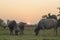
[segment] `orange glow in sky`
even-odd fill
[[[23,22],[32,23],[36,23],[41,19],[42,15],[45,15],[49,13],[49,12],[53,14],[58,14],[58,10],[57,7],[60,7],[60,0],[0,0],[0,18],[5,19],[3,20],[11,19],[12,20],[13,19],[17,21],[18,22],[25,21]]]

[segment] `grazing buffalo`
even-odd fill
[[[58,29],[57,24],[57,20],[55,19],[41,19],[38,24],[38,25],[35,29],[34,31],[36,36],[39,34],[39,30],[44,29],[42,30],[54,28],[54,30],[57,36],[57,27]]]
[[[18,31],[17,27],[18,29],[17,24],[15,20],[11,20],[13,21],[7,21],[8,27],[10,31],[10,34],[13,34],[14,31],[16,36],[17,34],[18,36]]]
[[[20,34],[24,34],[24,28],[26,23],[22,22],[21,21],[18,25],[20,32]]]

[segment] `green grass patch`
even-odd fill
[[[9,32],[8,28],[6,29],[4,29],[0,27],[0,40],[60,40],[60,28],[58,28],[58,35],[56,36],[54,36],[55,34],[53,29],[49,30],[45,30],[44,35],[43,37],[43,30],[40,31],[38,36],[35,36],[34,31],[34,27],[26,27],[24,33],[24,35],[17,35],[19,36],[14,35],[10,35]]]

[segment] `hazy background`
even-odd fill
[[[49,13],[49,12],[53,14],[58,14],[59,9],[58,11],[57,7],[60,7],[60,0],[0,0],[0,18],[1,18],[5,20],[9,19],[13,20],[13,19],[17,21],[17,22],[24,21],[22,22],[32,23],[36,23],[41,19],[42,15],[45,15]]]

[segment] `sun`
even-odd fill
[[[28,22],[27,24],[29,25],[32,24]]]

